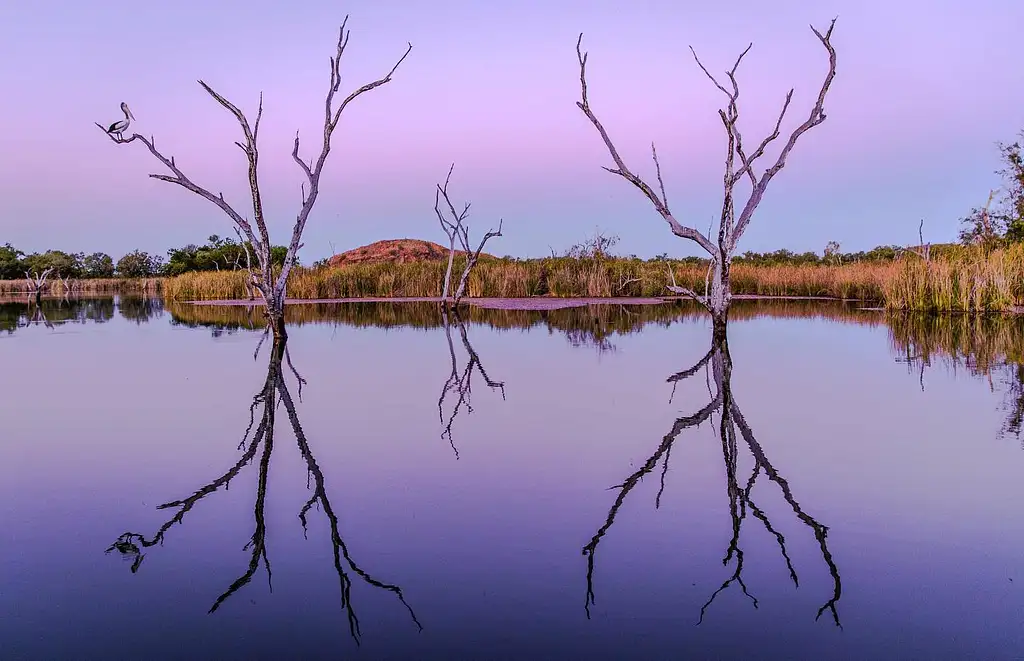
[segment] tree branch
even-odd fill
[[[603,168],[609,172],[619,175],[641,190],[668,224],[674,234],[694,241],[711,255],[717,255],[717,248],[697,229],[684,226],[677,221],[669,210],[664,194],[660,197],[646,182],[630,171],[616,149],[605,128],[590,108],[587,90],[586,71],[587,54],[581,48],[583,35],[581,32],[576,47],[580,70],[581,100],[576,103],[597,130],[605,144],[617,169]],[[660,164],[658,168],[660,182]]]
[[[283,269],[275,287],[275,294],[279,296],[283,295],[287,277],[294,263],[296,253],[300,247],[301,237],[305,224],[319,193],[319,184],[321,174],[331,148],[331,137],[345,108],[359,96],[391,81],[393,75],[412,50],[412,44],[409,42],[407,49],[385,76],[360,87],[347,96],[335,109],[333,103],[335,94],[340,88],[341,83],[340,64],[350,36],[350,31],[346,29],[348,18],[347,14],[340,28],[335,57],[330,58],[330,82],[325,101],[324,127],[322,148],[319,156],[312,167],[305,165],[299,156],[300,139],[297,131],[293,146],[292,156],[306,175],[310,185],[302,206],[296,218]]]
[[[252,230],[251,226],[224,198],[222,193],[215,195],[208,190],[194,183],[177,165],[173,157],[168,158],[156,149],[154,138],[148,139],[137,133],[126,139],[117,137],[107,133],[103,126],[96,124],[112,141],[118,144],[127,144],[137,140],[141,141],[151,153],[157,159],[172,172],[174,176],[162,174],[149,174],[151,178],[178,185],[200,196],[219,207],[246,236],[255,248],[259,243]]]
[[[829,68],[818,94],[816,101],[806,120],[793,131],[774,164],[759,178],[736,223],[735,229],[730,238],[728,248],[731,253],[750,221],[754,211],[761,200],[768,184],[774,176],[784,168],[786,160],[799,138],[807,131],[825,121],[826,117],[823,107],[825,99],[836,73],[836,53],[830,41],[836,20],[834,17],[824,35],[811,25],[811,29],[829,54]],[[789,104],[789,94],[783,110],[783,115]],[[782,118],[780,114],[779,125]]]

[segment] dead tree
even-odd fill
[[[143,550],[164,544],[166,535],[175,524],[182,524],[186,515],[205,498],[216,492],[227,489],[231,480],[259,456],[254,512],[254,531],[244,549],[251,551],[247,569],[217,597],[208,612],[213,612],[252,580],[262,563],[270,583],[271,571],[266,545],[267,523],[265,516],[270,459],[274,450],[276,411],[283,404],[300,452],[306,464],[312,496],[300,510],[298,517],[305,536],[310,511],[316,506],[323,512],[328,524],[334,570],[338,577],[341,594],[341,605],[347,616],[350,633],[358,644],[361,634],[359,622],[352,600],[353,573],[370,586],[393,593],[408,612],[415,625],[422,631],[421,625],[399,586],[383,582],[367,572],[353,559],[340,531],[339,518],[328,496],[323,472],[316,461],[298,417],[296,407],[285,379],[283,366],[286,362],[299,381],[300,391],[304,380],[291,365],[285,341],[275,338],[265,381],[249,408],[249,422],[238,448],[242,453],[237,462],[224,473],[185,498],[160,505],[158,509],[170,509],[175,513],[150,537],[134,532],[125,532],[107,549],[108,553],[116,551],[131,562],[131,572],[137,572],[144,557]]]
[[[930,254],[931,242],[926,243],[923,239],[923,227],[924,219],[921,219],[919,225],[919,245],[914,247],[907,248],[906,251],[916,255],[922,259],[927,263],[930,263],[931,252]]]
[[[699,624],[718,595],[732,585],[738,585],[745,596],[757,607],[758,601],[749,591],[743,579],[744,550],[740,544],[742,525],[750,513],[776,541],[793,584],[799,587],[799,578],[788,552],[785,538],[772,523],[766,511],[756,504],[751,493],[758,478],[763,475],[778,486],[784,500],[796,516],[813,534],[833,582],[832,594],[817,611],[816,620],[828,610],[836,625],[840,624],[836,606],[841,596],[840,574],[827,545],[827,528],[807,513],[793,495],[791,487],[769,460],[745,419],[733,395],[731,386],[732,362],[724,335],[713,339],[711,349],[693,366],[668,378],[674,389],[678,383],[703,371],[710,371],[708,382],[710,402],[694,414],[678,418],[649,459],[615,488],[618,493],[603,524],[582,551],[587,558],[587,590],[585,606],[589,618],[591,605],[595,603],[594,581],[595,557],[599,544],[612,527],[625,500],[637,485],[661,463],[660,482],[654,505],[658,508],[665,490],[671,450],[683,432],[711,420],[714,413],[719,415],[718,436],[722,444],[732,532],[722,565],[734,564],[732,571],[701,608]],[[739,464],[740,438],[753,460],[753,470],[744,483],[739,480]]]
[[[835,22],[834,18],[824,35],[811,25],[812,30],[828,53],[829,68],[814,105],[806,120],[794,129],[773,165],[760,174],[755,173],[755,162],[764,155],[766,147],[779,137],[781,125],[790,104],[794,90],[788,92],[772,133],[765,138],[750,153],[744,145],[738,125],[739,114],[738,103],[740,91],[736,75],[739,65],[754,44],[748,45],[727,73],[729,88],[722,85],[701,62],[691,46],[691,51],[699,67],[728,99],[727,108],[718,111],[727,135],[728,145],[725,161],[724,193],[716,242],[693,226],[682,224],[670,210],[655,145],[651,144],[659,192],[627,167],[606,130],[590,106],[586,77],[587,54],[581,48],[583,33],[580,34],[576,47],[580,71],[581,99],[577,104],[599,133],[615,165],[604,169],[623,178],[638,188],[648,198],[676,236],[696,242],[710,256],[711,276],[703,294],[677,285],[672,270],[669,291],[694,299],[712,315],[716,331],[725,325],[731,300],[730,283],[730,266],[738,242],[747,228],[772,179],[784,168],[787,159],[802,134],[825,121],[824,101],[836,72],[836,53],[830,41]],[[747,179],[750,186],[749,196],[737,214],[736,186]]]
[[[124,144],[139,140],[171,174],[150,174],[152,178],[178,185],[202,197],[218,207],[229,217],[235,230],[244,236],[255,252],[256,267],[250,269],[251,284],[265,302],[265,311],[277,337],[285,338],[284,312],[287,278],[296,261],[304,227],[320,192],[320,179],[331,148],[331,139],[343,111],[359,96],[391,81],[393,74],[412,50],[411,43],[398,61],[384,77],[357,88],[336,105],[335,96],[341,85],[341,60],[349,40],[346,16],[341,26],[335,54],[330,60],[330,80],[326,96],[322,147],[316,162],[303,160],[299,155],[300,139],[296,131],[291,156],[306,177],[302,187],[302,203],[293,226],[291,238],[283,265],[276,275],[271,260],[271,242],[265,217],[258,177],[259,153],[257,143],[263,103],[262,92],[254,123],[250,123],[242,111],[202,80],[198,81],[201,87],[236,118],[242,130],[244,141],[235,143],[247,157],[252,210],[252,223],[225,200],[222,193],[214,193],[192,181],[177,164],[173,156],[169,157],[157,150],[154,137],[147,138],[135,132],[127,139],[97,124],[115,143]]]
[[[484,380],[485,384],[492,390],[500,390],[503,402],[505,398],[504,382],[493,380],[488,374],[475,350],[470,342],[465,324],[455,311],[455,319],[468,360],[463,369],[459,370],[455,347],[452,338],[450,317],[447,310],[442,308],[442,319],[450,356],[451,371],[442,388],[438,403],[440,423],[445,426],[440,437],[448,439],[457,460],[460,454],[452,438],[452,425],[464,406],[468,413],[473,413],[471,401],[472,387],[472,380],[475,368]],[[450,393],[457,393],[456,402],[446,422],[443,404]]]
[[[58,272],[57,276],[64,288],[65,298],[73,292],[73,291],[81,289],[81,282],[78,280],[72,280],[71,276],[63,277]]]
[[[25,278],[29,286],[29,294],[35,298],[37,305],[40,303],[43,290],[47,278],[54,269],[53,267],[47,267],[41,274],[37,271],[25,272]]]
[[[457,212],[448,192],[448,186],[454,165],[450,169],[443,186],[438,183],[435,195],[434,210],[442,229],[449,239],[449,256],[443,284],[441,306],[448,306],[452,272],[456,253],[456,242],[460,247],[466,261],[450,307],[457,307],[466,290],[471,271],[476,265],[487,241],[493,237],[502,236],[502,222],[500,218],[498,230],[490,230],[484,235],[475,251],[471,249],[469,239],[469,227],[466,221],[471,204],[466,202],[461,212]],[[442,197],[446,206],[447,214],[441,209]]]

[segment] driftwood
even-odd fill
[[[601,541],[610,530],[625,500],[635,487],[661,463],[660,484],[655,499],[655,507],[659,509],[666,486],[671,450],[684,430],[697,427],[717,413],[719,417],[718,434],[721,441],[726,472],[726,485],[732,529],[723,564],[735,563],[732,572],[701,607],[699,624],[719,594],[735,583],[756,608],[758,603],[747,587],[742,577],[744,553],[740,543],[742,526],[748,513],[758,520],[775,539],[794,585],[799,586],[798,575],[787,550],[785,538],[771,522],[766,511],[757,505],[751,494],[756,481],[763,475],[778,486],[786,503],[791,507],[797,519],[807,526],[817,542],[833,582],[832,594],[818,610],[815,619],[828,611],[838,627],[840,622],[836,606],[841,596],[840,574],[827,544],[828,528],[809,515],[796,499],[789,484],[770,461],[744,417],[733,395],[731,385],[732,362],[724,336],[714,340],[711,349],[692,367],[669,377],[666,381],[673,384],[673,395],[676,384],[703,371],[710,371],[708,382],[710,402],[695,413],[677,419],[656,450],[640,468],[615,487],[618,493],[603,524],[582,551],[587,558],[587,590],[585,606],[588,619],[595,600],[594,580],[596,552]],[[744,483],[738,477],[738,459],[741,446],[746,447],[754,462],[753,471]]]
[[[591,108],[586,78],[587,53],[582,50],[582,32],[576,46],[580,75],[581,98],[577,105],[597,130],[615,166],[604,169],[623,178],[641,191],[668,225],[674,235],[695,242],[709,255],[711,262],[708,284],[702,294],[676,284],[673,272],[669,271],[672,283],[668,288],[671,292],[690,297],[710,312],[717,326],[725,324],[731,297],[729,278],[731,262],[738,242],[747,228],[771,181],[784,167],[788,157],[802,134],[825,121],[824,102],[836,72],[836,54],[831,42],[835,19],[824,34],[812,26],[812,31],[827,51],[829,68],[813,106],[806,120],[793,130],[774,163],[760,174],[755,171],[755,162],[763,156],[767,147],[780,136],[781,125],[792,100],[793,88],[787,94],[773,131],[750,152],[745,148],[738,124],[739,114],[738,101],[740,90],[736,75],[739,65],[751,48],[752,43],[742,52],[726,75],[729,83],[728,89],[708,71],[691,46],[696,63],[718,89],[728,98],[727,107],[718,111],[728,139],[724,178],[724,196],[720,215],[717,240],[712,240],[710,230],[706,236],[694,226],[685,225],[676,218],[670,209],[655,143],[650,146],[658,185],[657,190],[627,166],[612,141],[610,135]],[[750,192],[737,215],[736,186],[745,180],[749,180]]]
[[[297,261],[297,252],[302,247],[301,238],[309,215],[318,197],[322,172],[331,148],[331,138],[344,110],[359,96],[391,81],[392,76],[411,51],[411,44],[387,74],[379,79],[360,86],[335,106],[335,95],[341,87],[340,64],[349,40],[346,16],[341,26],[335,54],[330,60],[330,80],[324,106],[323,144],[316,161],[305,162],[300,156],[300,137],[296,132],[291,156],[306,177],[302,187],[302,203],[294,224],[284,263],[279,273],[275,274],[271,259],[271,242],[265,217],[258,177],[259,154],[257,145],[263,106],[262,92],[254,122],[250,123],[243,112],[202,80],[198,81],[201,87],[237,119],[245,139],[235,143],[246,155],[253,217],[252,223],[225,200],[222,193],[215,193],[191,180],[179,166],[173,156],[168,157],[157,149],[154,137],[147,138],[135,132],[127,138],[117,134],[107,134],[116,144],[126,144],[139,140],[171,174],[150,174],[152,178],[178,185],[216,205],[229,217],[236,232],[252,246],[256,259],[256,268],[249,264],[252,288],[265,300],[265,311],[272,323],[275,335],[281,338],[285,336],[283,313],[288,275]],[[108,129],[97,123],[98,127],[106,133]]]

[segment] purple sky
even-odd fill
[[[224,193],[240,211],[247,208],[244,158],[233,144],[239,128],[194,82],[200,77],[252,114],[261,89],[266,96],[261,149],[263,190],[275,242],[284,243],[299,202],[300,172],[288,156],[297,127],[311,148],[320,129],[329,58],[343,13],[350,13],[351,40],[343,66],[343,91],[383,75],[411,40],[415,48],[389,85],[363,96],[342,118],[299,258],[306,262],[382,238],[443,238],[432,212],[433,186],[456,163],[452,189],[457,198],[473,200],[474,236],[504,216],[506,234],[488,247],[497,254],[540,255],[565,248],[599,229],[621,236],[618,252],[643,256],[696,254],[691,244],[672,236],[648,202],[626,182],[599,169],[610,162],[594,129],[575,105],[579,92],[574,46],[578,32],[585,32],[592,106],[634,170],[653,180],[649,143],[657,140],[672,209],[681,221],[706,229],[719,210],[724,133],[716,114],[724,98],[702,75],[686,48],[692,44],[712,72],[725,70],[750,40],[755,44],[741,71],[743,125],[748,142],[767,132],[787,89],[797,88],[785,131],[804,119],[826,69],[825,53],[809,29],[839,15],[833,41],[840,58],[824,124],[806,134],[766,196],[739,249],[820,250],[829,239],[850,250],[915,240],[919,218],[926,221],[926,239],[941,241],[955,237],[958,219],[998,184],[996,140],[1012,140],[1024,124],[1024,71],[1014,63],[1024,5],[1016,0],[785,1],[718,4],[663,1],[584,2],[354,1],[117,3],[42,0],[0,5],[0,123],[9,128],[0,134],[0,238],[29,251],[51,248],[120,253],[136,248],[157,252],[232,230],[222,211],[177,187],[145,177],[161,169],[140,144],[116,147],[92,125],[116,120],[122,99],[131,105],[139,132],[152,135],[197,182]]]

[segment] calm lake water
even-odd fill
[[[543,312],[472,309],[446,327],[434,306],[410,304],[301,305],[289,308],[290,335],[284,355],[264,341],[258,309],[101,300],[0,304],[0,352],[4,373],[0,461],[0,659],[889,659],[1022,658],[1024,654],[1024,456],[1020,435],[1024,403],[1024,325],[1012,319],[898,318],[837,303],[737,302],[725,347],[711,347],[710,323],[687,306],[599,306]]]

